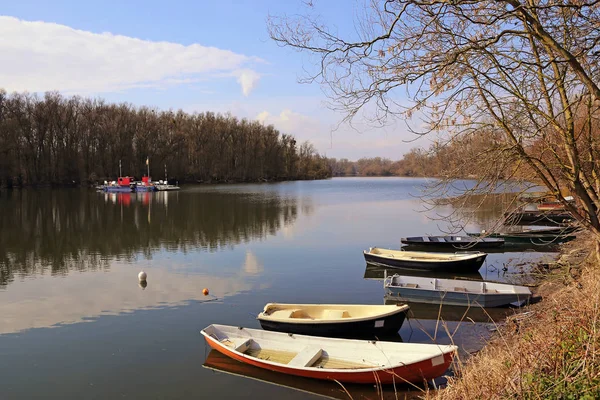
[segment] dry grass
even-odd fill
[[[456,376],[450,379],[446,389],[425,394],[427,398],[451,399],[487,399],[510,398],[545,399],[600,398],[600,267],[597,262],[590,259],[585,262],[575,259],[563,259],[562,267],[553,270],[547,280],[549,285],[555,286],[551,294],[546,295],[543,302],[529,307],[525,313],[508,318],[506,323],[491,342],[465,364],[458,367]],[[581,248],[592,248],[580,242],[580,248],[572,250],[581,256]]]

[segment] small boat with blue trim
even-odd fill
[[[156,186],[152,183],[151,178],[148,176],[143,176],[141,182],[136,182],[134,187],[136,192],[152,192],[157,191],[157,190]]]
[[[526,287],[501,283],[460,280],[395,275],[384,278],[384,286],[387,295],[395,298],[400,301],[464,306],[499,307],[512,304],[519,305],[525,304],[532,296],[530,289]]]
[[[503,238],[460,236],[420,236],[418,237],[411,237],[401,238],[401,243],[405,245],[433,248],[449,248],[470,250],[470,249],[493,248],[498,248],[503,246],[505,242]]]
[[[104,192],[115,193],[130,193],[132,190],[131,186],[132,184],[132,177],[119,177],[117,181],[107,182],[101,187]]]

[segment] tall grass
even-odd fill
[[[563,282],[570,281],[567,285],[550,294],[540,303],[531,307],[528,312],[508,318],[505,326],[498,331],[498,336],[465,364],[456,367],[456,376],[449,378],[448,385],[444,390],[426,393],[426,397],[444,399],[486,399],[509,398],[538,399],[596,399],[600,397],[600,266],[589,261],[576,279],[564,279],[565,271],[570,271],[573,265],[558,270]],[[556,275],[547,279],[557,281]]]

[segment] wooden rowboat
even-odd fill
[[[506,246],[521,245],[542,245],[540,246],[556,245],[576,239],[576,235],[538,234],[528,234],[520,233],[516,234],[510,233],[489,233],[487,237],[494,238],[502,238],[505,242]],[[469,235],[475,235],[470,233],[469,233]]]
[[[542,211],[546,211],[565,210],[565,206],[560,202],[556,201],[557,202],[544,202],[537,205],[537,210]]]
[[[384,287],[388,295],[394,296],[400,301],[465,306],[500,307],[515,303],[520,305],[525,303],[530,299],[532,294],[528,287],[489,282],[431,278],[424,278],[408,276],[393,275],[385,278]]]
[[[521,225],[526,224],[533,225],[552,224],[556,225],[574,220],[570,212],[558,210],[554,211],[536,211],[520,211],[508,212],[504,214],[506,218],[506,223],[510,224]]]
[[[418,237],[411,237],[401,238],[401,244],[426,247],[441,248],[467,249],[492,248],[502,247],[504,244],[504,239],[500,238],[480,237],[482,238],[466,236],[422,236]]]
[[[565,226],[549,228],[524,229],[521,231],[493,232],[486,232],[485,230],[481,232],[471,233],[467,233],[467,235],[477,237],[483,236],[490,237],[501,237],[497,235],[523,236],[536,235],[547,235],[564,236],[572,234],[581,228],[577,226],[569,225],[571,226]]]
[[[266,330],[307,335],[335,337],[351,337],[356,338],[381,336],[395,334],[399,331],[404,321],[409,307],[405,305],[378,305],[292,304],[268,303],[257,317],[261,324],[262,328]]]
[[[213,324],[202,330],[201,333],[212,348],[238,361],[258,367],[291,375],[326,380],[336,380],[343,383],[387,384],[409,382],[418,383],[441,376],[448,368],[458,347],[450,345],[419,344],[330,338],[299,335]]]
[[[451,272],[452,271],[478,271],[488,254],[479,251],[471,252],[443,253],[393,250],[375,247],[363,252],[366,262],[376,265],[413,270],[425,270]]]

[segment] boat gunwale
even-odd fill
[[[212,327],[218,330],[218,326],[230,327],[225,325],[212,324],[200,331],[205,338],[218,346],[244,358],[263,364],[270,365],[291,370],[301,370],[309,372],[320,371],[332,373],[350,374],[361,374],[367,372],[384,372],[398,368],[405,367],[421,362],[433,359],[440,356],[444,357],[448,354],[454,353],[458,350],[458,346],[452,345],[426,344],[423,345],[437,346],[440,353],[416,359],[409,363],[399,362],[396,364],[390,364],[366,368],[354,368],[350,369],[330,368],[291,366],[281,363],[257,358],[238,351],[222,343],[216,338],[212,336],[206,330]],[[296,337],[302,337],[323,339],[339,341],[368,342],[374,344],[379,342],[396,344],[396,342],[389,342],[372,340],[343,339],[322,337],[318,337],[296,334],[291,334]],[[264,331],[260,332],[267,332],[271,334],[288,335],[287,333]],[[255,329],[239,327],[238,329],[244,329],[248,331],[254,331]],[[379,351],[385,354],[383,349],[376,349]],[[324,347],[323,351],[328,351]],[[442,347],[446,347],[445,351]]]
[[[472,281],[455,279],[431,278],[432,279],[448,282],[456,282],[459,284],[454,287],[461,287],[459,285],[464,282],[473,283],[471,282],[482,283],[489,285],[509,286],[515,289],[522,289],[522,292],[516,290],[512,292],[502,292],[496,293],[459,291],[448,289],[440,289],[424,287],[420,287],[414,288],[393,284],[393,277],[399,277],[406,278],[406,276],[395,274],[394,275],[385,277],[384,280],[384,289],[395,288],[409,290],[426,291],[440,293],[454,293],[468,295],[468,294],[477,295],[493,296],[504,295],[525,295],[532,296],[533,294],[529,288],[525,286],[508,284],[509,283],[501,283],[482,281]],[[416,277],[407,277],[411,279]]]
[[[431,246],[440,245],[453,245],[464,244],[465,248],[471,246],[478,244],[500,244],[504,242],[504,239],[496,237],[478,236],[480,237],[468,235],[462,236],[458,235],[442,236],[441,235],[435,236],[425,236],[403,237],[401,239],[401,243],[412,244],[426,244]],[[419,241],[418,239],[423,239],[426,238],[444,238],[444,242],[434,241],[427,241],[423,240]],[[452,240],[452,238],[458,238],[458,237],[468,239],[472,240]]]
[[[464,261],[469,261],[481,256],[487,256],[486,252],[476,251],[465,253],[456,252],[452,253],[425,252],[415,251],[410,251],[386,249],[384,248],[374,247],[367,250],[363,250],[363,254],[391,260],[423,262],[424,263],[454,263]],[[397,258],[393,256],[385,255],[371,252],[376,249],[380,249],[400,253],[421,253],[434,255],[430,258],[425,258],[427,257],[410,259],[411,256],[407,256],[402,258]],[[454,259],[450,259],[451,256],[457,257]]]
[[[338,324],[358,322],[362,322],[380,318],[386,318],[393,315],[399,314],[402,312],[407,312],[410,307],[406,304],[401,305],[397,305],[395,309],[385,313],[364,317],[351,317],[339,319],[318,319],[298,318],[300,319],[292,318],[273,318],[264,314],[264,309],[257,317],[258,320],[296,324],[310,325],[329,324]],[[343,304],[299,304],[277,303],[268,303],[265,308],[270,305],[279,305],[318,306],[322,305],[331,306],[337,306],[344,307],[353,306],[368,307],[372,306],[377,307],[385,307],[385,305],[372,305],[350,304],[345,305]]]

